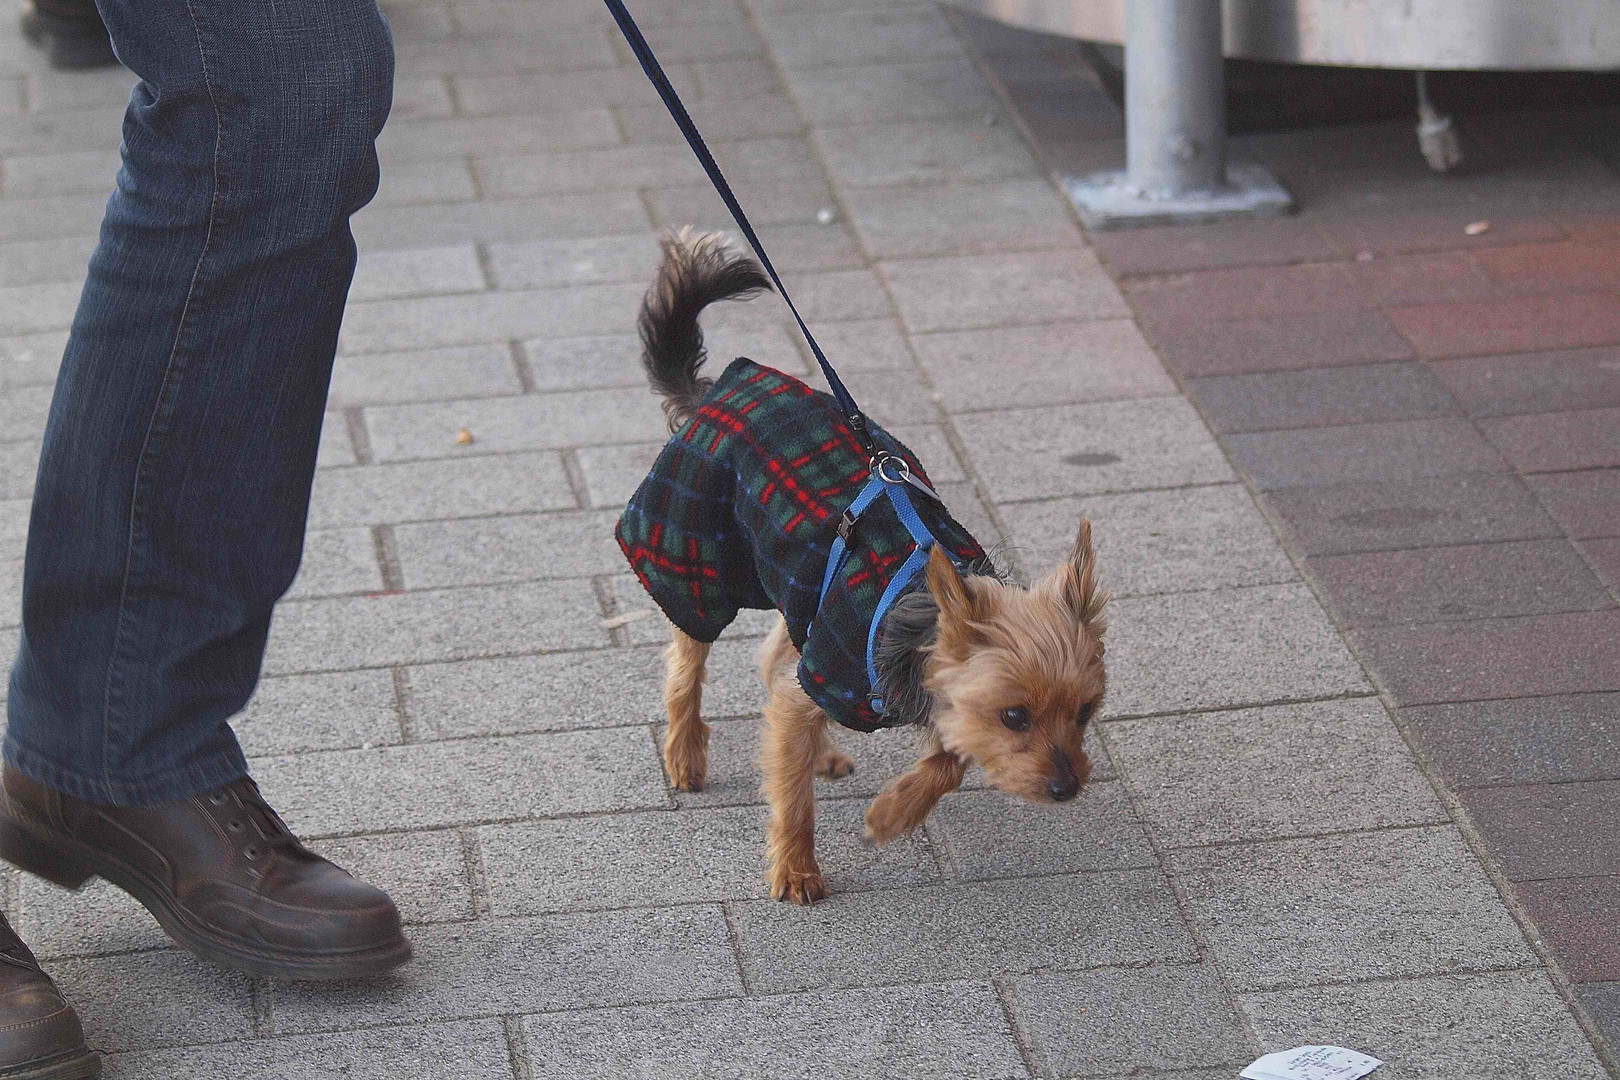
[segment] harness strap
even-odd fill
[[[856,522],[881,495],[886,498],[914,541],[913,550],[889,582],[880,598],[870,623],[866,648],[866,671],[871,692],[868,701],[876,713],[883,714],[884,704],[876,689],[878,678],[875,663],[875,649],[878,629],[885,615],[925,565],[936,539],[923,521],[911,499],[907,484],[914,484],[937,500],[937,495],[906,473],[906,479],[889,478],[876,466],[871,477],[841,518],[837,536],[831,546],[818,602],[818,612],[847,557],[847,546]]]
[[[632,50],[728,209],[797,322],[857,440],[869,458],[876,457],[876,450],[868,430],[866,418],[828,360],[793,301],[741,206],[679,96],[622,0],[604,0]]]

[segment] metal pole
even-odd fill
[[[1128,0],[1125,13],[1126,49],[1125,67],[1128,183],[1148,198],[1175,198],[1191,192],[1214,192],[1225,183],[1225,108],[1221,0]]]
[[[1072,201],[1088,229],[1112,229],[1210,221],[1233,216],[1276,216],[1292,210],[1292,199],[1266,170],[1256,164],[1226,165],[1222,0],[1125,0],[1126,170],[1064,181]]]

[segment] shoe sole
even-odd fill
[[[69,1052],[53,1060],[38,1060],[0,1069],[0,1080],[92,1080],[102,1074],[100,1056],[87,1050]]]
[[[101,877],[133,896],[148,910],[172,939],[199,957],[219,965],[256,975],[306,981],[327,981],[367,978],[393,970],[412,959],[412,948],[405,938],[368,950],[318,960],[306,954],[275,954],[233,946],[188,925],[184,912],[140,872],[72,838],[5,813],[0,813],[0,857],[25,871],[68,890],[78,890],[94,877]],[[76,1074],[63,1073],[63,1080],[77,1080]],[[13,1080],[10,1074],[0,1073],[0,1080]],[[55,1080],[56,1073],[40,1075]],[[33,1080],[31,1073],[19,1075]]]

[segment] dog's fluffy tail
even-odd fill
[[[661,238],[663,259],[637,320],[643,349],[642,360],[654,392],[664,397],[664,407],[672,432],[680,427],[695,411],[713,380],[698,376],[707,354],[698,318],[704,307],[721,300],[747,299],[772,286],[756,260],[736,249],[721,233],[695,234],[688,228]]]

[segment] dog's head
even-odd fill
[[[1063,802],[1075,797],[1092,769],[1083,747],[1085,732],[1101,705],[1105,690],[1103,609],[1109,597],[1097,587],[1089,521],[1083,521],[1069,560],[1028,590],[981,576],[962,576],[937,545],[927,564],[926,583],[939,609],[937,635],[928,667],[927,687],[934,699],[932,721],[945,750],[980,763],[995,786],[1035,802]]]

